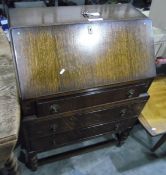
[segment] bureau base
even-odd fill
[[[38,167],[38,166],[53,162],[65,159],[76,156],[82,154],[86,153],[100,149],[111,146],[115,145],[119,147],[120,146],[124,143],[128,136],[130,132],[131,128],[129,128],[127,129],[121,133],[116,133],[115,135],[116,137],[108,140],[93,144],[83,147],[72,150],[67,151],[47,157],[39,159],[38,160],[37,153],[38,152],[30,152],[26,151],[26,152],[21,151],[19,159],[21,162],[25,163],[27,167],[33,171],[36,171]],[[112,134],[107,134],[103,136],[108,136]]]

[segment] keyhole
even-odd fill
[[[88,26],[88,33],[91,34],[93,33],[92,28],[91,26]]]

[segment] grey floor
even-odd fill
[[[20,164],[22,175],[166,175],[166,144],[165,144],[157,150],[155,154],[152,154],[148,149],[160,138],[152,138],[144,131],[142,127],[138,125],[133,130],[130,136],[122,147],[118,147],[114,146],[89,153],[74,157],[61,161],[56,162],[42,166],[38,168],[38,171],[32,172],[28,169],[21,163]],[[44,153],[47,154],[49,153]]]

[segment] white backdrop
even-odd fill
[[[152,0],[152,2],[150,12],[150,18],[151,18],[153,22],[153,26],[157,27],[161,29],[165,29],[166,31],[166,0]]]

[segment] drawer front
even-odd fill
[[[110,123],[116,121],[122,120],[126,118],[131,118],[137,116],[135,115],[139,115],[142,109],[145,104],[147,99],[142,98],[144,99],[140,100],[128,102],[127,104],[122,104],[115,107],[112,107],[108,109],[102,109],[87,113],[76,113],[75,115],[55,118],[56,117],[50,117],[33,120],[33,122],[29,121],[24,123],[26,130],[26,132],[28,132],[29,137],[42,137],[47,135],[60,133],[72,130],[94,126],[99,124]]]
[[[137,120],[137,118],[135,118],[128,120],[124,120],[120,122],[110,123],[93,127],[81,129],[79,130],[75,130],[59,134],[52,135],[47,137],[44,137],[36,139],[31,139],[30,142],[30,149],[37,152],[44,151],[66,145],[79,142],[84,140],[92,138],[106,134],[110,133],[115,133],[126,130],[128,128],[132,128],[135,123]]]
[[[39,101],[37,103],[37,116],[44,116],[48,115],[61,113],[70,111],[77,110],[83,108],[100,105],[102,104],[109,103],[126,99],[129,99],[134,97],[138,97],[141,93],[145,93],[147,91],[148,83],[140,83],[142,84],[138,84],[130,86],[121,87],[113,89],[107,89],[99,91],[94,91],[90,93],[87,93],[81,94],[77,96],[66,97],[62,99],[55,100],[51,100],[43,101],[45,100]]]

